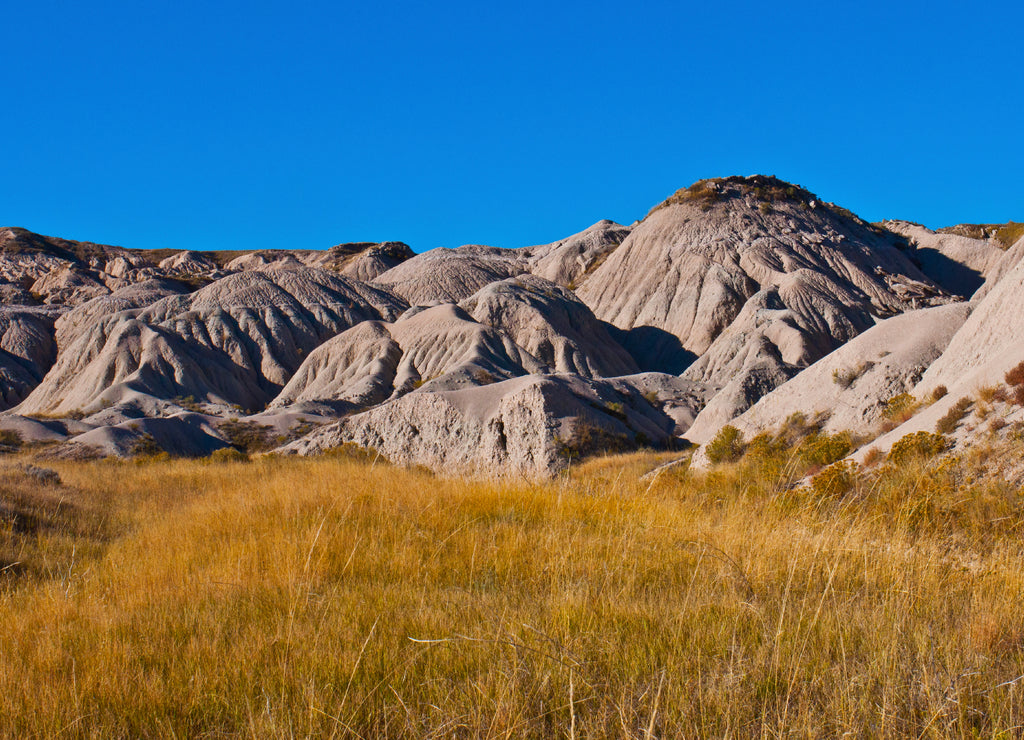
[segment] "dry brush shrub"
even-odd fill
[[[938,434],[945,435],[950,434],[956,430],[962,420],[967,414],[973,404],[970,398],[963,397],[956,402],[936,423],[935,429]]]
[[[14,430],[0,430],[0,454],[5,453],[15,452],[21,448],[23,444],[23,440],[20,434]]]
[[[883,412],[883,416],[889,421],[897,426],[905,422],[911,418],[918,409],[920,405],[913,395],[909,393],[901,393],[889,399],[885,404]]]
[[[217,430],[231,446],[243,453],[263,452],[274,448],[280,443],[272,427],[249,421],[244,421],[237,419],[229,419],[218,424]]]
[[[947,449],[948,441],[943,435],[921,431],[906,435],[894,443],[888,454],[888,461],[898,465],[912,462],[916,460],[930,459],[942,453]]]
[[[871,363],[862,362],[854,367],[842,369],[834,369],[832,376],[833,382],[843,389],[847,389],[853,385],[872,365]]]
[[[859,467],[854,461],[840,461],[833,463],[812,478],[811,488],[816,496],[828,498],[844,496],[853,490],[857,482]]]
[[[738,461],[744,454],[746,447],[742,434],[735,426],[725,424],[707,445],[706,452],[708,459],[714,464],[718,464]]]
[[[1013,402],[1018,405],[1024,405],[1024,360],[1005,374],[1006,383],[1011,387]]]

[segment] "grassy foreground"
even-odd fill
[[[8,468],[0,474],[7,523],[0,527],[0,732],[11,737],[827,737],[1019,737],[1024,722],[1024,563],[1020,492],[969,482],[966,464],[937,470],[923,461],[909,461],[843,487],[840,493],[791,488],[787,457],[781,451],[769,459],[747,459],[706,476],[674,471],[640,481],[656,456],[634,455],[596,460],[551,483],[485,483],[437,479],[428,474],[346,459],[265,459],[247,462],[54,463],[64,482],[55,488]]]

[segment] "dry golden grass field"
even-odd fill
[[[0,458],[0,732],[7,737],[131,738],[276,737],[644,738],[657,737],[1021,737],[1024,725],[1024,502],[1018,490],[977,478],[982,458],[938,462],[922,451],[862,472],[830,467],[814,487],[793,487],[812,465],[806,447],[756,444],[741,460],[700,475],[681,467],[641,480],[666,455],[640,454],[593,459],[550,483],[455,481],[346,456],[222,461],[51,462],[63,483],[42,482],[20,470],[27,457]]]

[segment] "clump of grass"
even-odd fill
[[[577,460],[598,454],[605,453],[625,452],[634,449],[641,443],[636,440],[632,440],[625,436],[613,433],[581,417],[573,425],[567,437],[556,436],[554,440],[557,454],[561,457],[570,460]]]
[[[150,457],[159,455],[163,453],[163,449],[152,435],[148,433],[142,433],[133,442],[129,453],[131,457]]]
[[[863,459],[863,464],[865,468],[870,468],[876,466],[884,460],[885,455],[881,450],[876,447],[871,447],[865,452]]]
[[[172,402],[184,409],[196,413],[205,413],[205,407],[192,396],[186,396],[184,397],[177,397],[172,400]]]
[[[226,447],[213,451],[208,457],[209,462],[214,463],[245,462],[249,460],[248,456],[234,447]]]
[[[1014,387],[1024,385],[1024,362],[1021,362],[1013,368],[1006,372],[1004,377],[1007,384]]]
[[[946,414],[937,421],[935,429],[938,434],[946,435],[951,433],[956,430],[962,420],[967,414],[973,403],[971,399],[967,397],[963,397],[956,402],[948,411]]]
[[[860,363],[854,367],[843,369],[838,368],[833,371],[832,378],[834,383],[844,390],[852,386],[870,367],[868,363]]]
[[[948,388],[944,385],[940,384],[933,389],[930,395],[930,399],[933,404],[948,394]]]
[[[811,484],[813,492],[820,497],[832,498],[842,496],[852,491],[858,480],[858,465],[851,461],[838,461],[831,464],[814,477]]]
[[[1022,237],[1024,237],[1024,223],[1016,223],[1011,221],[997,230],[995,237],[1003,248],[1007,249],[1015,244]]]

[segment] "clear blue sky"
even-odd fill
[[[3,12],[0,225],[19,225],[47,234],[142,248],[323,248],[342,241],[403,240],[417,250],[480,242],[509,247],[552,241],[606,217],[628,224],[675,190],[703,177],[764,172],[791,180],[872,220],[896,216],[938,226],[961,222],[1024,221],[1024,69],[1020,41],[1024,18],[1021,2],[877,2],[860,3],[664,2],[387,2],[53,2],[7,3]]]

